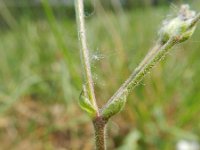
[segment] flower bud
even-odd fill
[[[196,15],[195,11],[191,11],[189,8],[189,5],[182,5],[180,10],[177,16],[177,17],[174,18],[170,20],[166,21],[164,21],[163,26],[160,31],[159,34],[160,38],[160,42],[163,44],[164,44],[172,37],[177,37],[179,38],[178,42],[182,42],[190,38],[194,31],[196,26],[196,24],[193,26],[191,26]]]

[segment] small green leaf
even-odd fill
[[[82,92],[79,98],[79,105],[83,110],[87,112],[89,116],[94,117],[96,113],[96,110],[95,109],[87,97],[83,95],[83,94]]]
[[[124,92],[124,94],[120,96],[120,97],[115,100],[114,100],[110,103],[108,102],[106,106],[103,108],[101,113],[102,115],[105,119],[108,119],[118,113],[123,109],[126,102],[126,100],[128,92],[126,92],[128,91]]]
[[[179,42],[180,42],[180,43],[185,41],[189,39],[191,37],[195,30],[196,26],[193,27],[189,30],[185,32],[182,36],[182,37]]]

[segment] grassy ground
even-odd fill
[[[47,4],[44,4],[45,11],[48,16],[44,19],[33,20],[27,17],[8,19],[9,28],[2,28],[0,31],[0,116],[0,150],[42,150],[83,149],[88,150],[93,148],[93,137],[92,126],[87,116],[81,111],[77,105],[77,101],[81,88],[81,69],[76,31],[75,20],[66,18],[57,20],[52,13]],[[108,126],[108,145],[110,149],[117,148],[120,150],[133,149],[167,150],[174,149],[177,142],[182,139],[200,141],[200,119],[198,115],[200,112],[200,58],[200,31],[198,27],[192,39],[181,45],[176,46],[169,56],[156,67],[135,90],[128,99],[128,103],[124,111],[120,114],[112,119]],[[128,12],[115,13],[109,12],[106,13],[101,9],[86,16],[89,46],[91,51],[91,60],[99,106],[103,104],[114,92],[127,77],[140,61],[148,50],[154,43],[156,39],[156,35],[162,21],[169,12],[169,8],[153,8],[155,9],[135,10]],[[198,7],[197,3],[192,4]]]

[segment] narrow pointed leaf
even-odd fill
[[[126,92],[128,91],[124,92],[124,94],[119,97],[119,98],[115,100],[110,103],[109,103],[103,108],[101,113],[104,118],[107,119],[108,119],[118,113],[123,109],[126,102],[126,100],[128,92]]]
[[[83,110],[87,112],[89,116],[94,117],[96,113],[96,110],[95,109],[87,97],[85,97],[82,93],[79,98],[79,105]]]

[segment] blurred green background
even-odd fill
[[[94,149],[93,128],[89,118],[78,106],[77,102],[81,89],[81,70],[73,1],[67,0],[58,1],[48,0],[0,0],[0,125],[0,150],[90,150]],[[183,140],[199,142],[200,138],[200,64],[200,28],[198,27],[192,39],[174,48],[165,60],[158,64],[153,70],[129,97],[125,109],[111,120],[108,125],[107,136],[109,149],[126,150],[175,150],[179,141]],[[180,3],[189,3],[194,10],[200,11],[200,1],[196,0],[185,1],[181,0],[105,0],[92,2],[87,0],[85,10],[85,15],[88,40],[91,56],[92,69],[98,103],[101,107],[106,102],[125,80],[156,41],[158,31],[167,15],[177,13]]]

